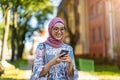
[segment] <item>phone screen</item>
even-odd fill
[[[61,50],[60,54],[63,54],[63,55],[60,56],[63,57],[68,54],[68,50]],[[64,53],[64,54],[63,54]]]

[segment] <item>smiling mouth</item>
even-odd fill
[[[63,36],[60,34],[55,35],[59,38]]]

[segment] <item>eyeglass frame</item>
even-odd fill
[[[59,33],[59,31],[63,33],[63,31],[64,33],[66,29],[67,28],[63,27],[61,29],[57,27],[53,27],[52,30],[57,33],[58,31]],[[56,32],[55,29],[55,28],[57,28]],[[63,29],[63,30],[62,31],[62,29]]]

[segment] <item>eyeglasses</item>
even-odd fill
[[[58,31],[63,32],[65,31],[65,30],[64,26],[63,28],[54,27],[56,28],[53,28],[54,33],[55,32],[60,32]]]

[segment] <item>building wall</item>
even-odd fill
[[[106,9],[104,0],[86,0],[88,1],[87,3],[88,7],[87,5],[88,9],[88,19],[89,19],[88,21],[89,25],[88,23],[89,27],[89,38],[90,42],[89,40],[90,44],[89,42],[90,52],[90,56],[94,57],[94,56],[98,57],[99,56],[103,57],[106,56],[107,50],[106,35],[106,20],[105,16],[106,18],[106,12],[105,14],[106,10],[105,12]]]
[[[80,43],[82,47],[82,53],[84,54],[88,54],[89,52],[89,40],[88,31],[89,33],[88,28],[88,13],[86,5],[87,7],[87,0],[82,1],[84,0],[79,0],[78,10],[79,14],[80,22],[79,26],[79,30],[81,35],[80,36]]]
[[[119,33],[120,27],[119,28],[120,22],[120,20],[119,22],[120,14],[120,7],[119,9],[120,1],[118,0],[105,0],[107,1],[103,1],[105,2],[106,9],[105,13],[106,11],[106,17],[105,15],[106,21],[106,36],[107,50],[107,56],[108,56],[112,59],[116,58],[115,57],[114,47],[115,45],[120,43],[120,36],[119,38],[120,32]]]
[[[119,13],[120,15],[120,11],[119,4],[120,6],[120,1],[116,0],[77,0],[76,2],[73,0],[62,0],[63,4],[64,3],[61,8],[66,10],[67,11],[68,19],[69,24],[72,31],[74,34],[76,29],[79,29],[80,33],[80,39],[76,45],[75,54],[79,55],[80,54],[90,53],[90,56],[93,57],[104,57],[109,55],[114,56],[113,47],[116,42],[120,42],[120,36],[119,38],[120,33],[120,29],[119,24],[120,26],[119,17],[120,19]],[[64,18],[65,21],[66,19],[66,18],[62,10],[61,9],[58,13],[58,16]],[[66,38],[65,40],[69,42],[69,35],[70,34],[66,33]],[[111,33],[111,28],[112,30],[112,36]],[[110,7],[110,3],[111,5],[113,7]],[[76,4],[75,8],[74,5],[74,4]],[[113,41],[113,46],[112,43],[112,39]],[[77,24],[76,22],[77,20]]]
[[[114,45],[118,44],[119,42],[120,44],[120,19],[119,21],[120,17],[120,1],[118,0],[112,0],[112,10],[113,8],[112,12],[113,16],[113,20],[114,32],[113,30],[114,34]]]

